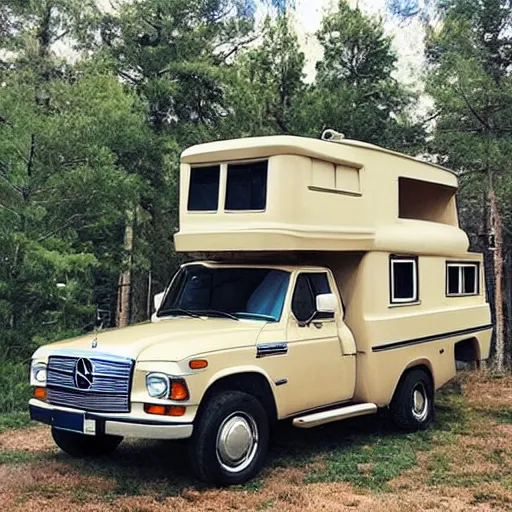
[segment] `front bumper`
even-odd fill
[[[39,400],[33,399],[29,402],[30,419],[52,426],[60,425],[63,417],[66,416],[67,430],[78,432],[78,426],[82,417],[84,428],[81,433],[88,435],[113,435],[131,438],[160,439],[186,439],[191,437],[193,430],[193,424],[172,424],[153,421],[143,421],[138,419],[110,417],[94,413],[84,411],[53,406]],[[79,420],[74,423],[73,419]]]

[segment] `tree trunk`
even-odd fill
[[[504,325],[503,302],[503,294],[502,290],[503,278],[503,242],[501,226],[501,221],[496,198],[494,191],[492,189],[489,194],[491,210],[491,222],[495,240],[494,262],[495,297],[496,331],[496,370],[501,373],[504,369],[505,345],[504,340]]]
[[[132,271],[133,255],[133,236],[134,228],[133,224],[134,220],[133,212],[127,212],[127,221],[125,229],[124,242],[124,248],[127,255],[125,264],[126,266],[124,271],[120,274],[118,282],[118,295],[117,304],[116,327],[124,327],[128,326],[130,320],[131,300]]]
[[[505,366],[511,366],[512,362],[512,343],[511,339],[512,311],[512,272],[510,251],[507,250],[508,244],[504,242],[505,251],[504,260],[504,265],[505,293],[504,300],[506,311],[505,326],[506,324],[505,351]]]

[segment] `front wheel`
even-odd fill
[[[201,480],[218,485],[234,485],[243,484],[255,476],[263,466],[266,456],[268,446],[269,430],[268,419],[263,407],[257,399],[246,393],[235,391],[228,391],[213,396],[200,412],[196,421],[190,445],[190,454],[192,466],[197,475]]]
[[[52,427],[52,436],[55,442],[60,449],[69,455],[76,458],[97,457],[109,454],[116,450],[123,439],[122,437],[106,435],[100,436],[90,436],[78,433],[71,432]]]
[[[391,416],[395,424],[400,428],[407,431],[411,431],[425,430],[431,425],[435,418],[434,399],[434,391],[432,382],[430,376],[424,371],[420,369],[416,369],[408,372],[401,381],[396,391],[390,407]]]

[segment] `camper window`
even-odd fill
[[[447,278],[446,287],[446,292],[447,296],[477,295],[479,291],[478,281],[479,277],[479,263],[447,263],[447,270],[446,274]]]
[[[409,178],[399,177],[399,218],[404,219],[410,219],[434,222],[452,225],[457,225],[457,217],[455,201],[456,188],[440,184],[427,182]]]
[[[391,303],[398,304],[409,303],[418,301],[418,267],[416,258],[392,258],[390,266],[391,276]]]
[[[267,203],[267,183],[268,161],[243,164],[232,164],[228,165],[225,209],[228,211],[264,211]]]
[[[220,172],[220,166],[211,166],[209,167],[200,167],[191,169],[190,178],[190,184],[188,202],[188,211],[205,211],[216,212],[218,208]]]

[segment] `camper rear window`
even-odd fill
[[[232,164],[228,165],[225,207],[226,211],[261,211],[265,210],[267,202],[267,185],[268,161],[243,164]]]
[[[391,271],[391,304],[402,304],[416,302],[418,301],[418,267],[416,258],[392,258],[390,263]]]
[[[216,212],[218,208],[220,173],[220,166],[212,166],[208,167],[191,168],[189,193],[188,202],[188,211],[205,211]]]
[[[478,280],[479,280],[479,263],[447,263],[447,268],[446,277],[447,275],[446,292],[447,296],[477,295],[479,292]]]

